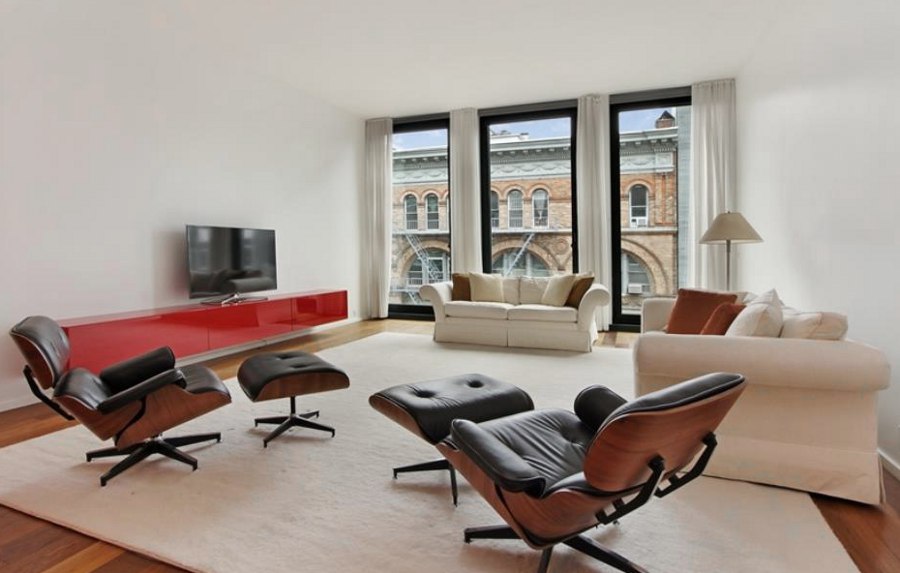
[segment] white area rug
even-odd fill
[[[232,380],[233,404],[179,428],[173,435],[222,430],[223,443],[191,448],[201,464],[198,471],[162,458],[145,462],[100,488],[97,477],[114,462],[84,462],[83,452],[105,445],[79,426],[0,450],[0,503],[189,569],[205,572],[419,572],[424,571],[533,572],[540,554],[517,541],[461,542],[464,527],[502,523],[496,515],[463,480],[459,508],[451,506],[447,472],[431,472],[391,478],[391,467],[439,458],[435,449],[372,410],[366,402],[371,393],[391,385],[469,372],[481,372],[523,386],[541,407],[570,407],[579,389],[598,382],[629,396],[631,392],[631,351],[599,348],[590,354],[526,351],[437,344],[422,335],[382,334],[320,353],[322,357],[345,369],[351,377],[351,389],[305,397],[300,407],[322,409],[321,422],[336,427],[337,437],[306,430],[292,430],[263,450],[261,439],[269,429],[252,429],[252,418],[283,412],[288,401],[251,404]],[[589,534],[654,572],[848,572],[857,570],[807,495],[787,490],[703,477],[672,496],[657,500],[613,526]],[[610,569],[563,546],[554,552],[550,572],[602,572]]]

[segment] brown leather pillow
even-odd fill
[[[452,273],[452,283],[451,300],[456,301],[471,301],[471,290],[470,281],[468,273]]]
[[[702,335],[724,335],[731,324],[746,305],[735,303],[723,303],[716,308],[703,327],[700,333]]]
[[[667,325],[666,332],[670,334],[699,334],[713,313],[719,305],[727,303],[736,303],[737,295],[732,293],[724,293],[686,289],[679,289],[677,298]]]
[[[575,308],[578,308],[582,299],[588,290],[593,284],[594,280],[594,276],[591,272],[577,275],[564,306]]]

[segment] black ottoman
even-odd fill
[[[290,398],[290,414],[286,416],[267,417],[255,419],[255,425],[264,424],[280,424],[263,441],[265,448],[274,439],[292,427],[297,426],[330,432],[333,438],[336,432],[333,428],[311,421],[307,418],[319,417],[319,411],[314,411],[297,414],[296,405],[296,396],[349,388],[349,378],[343,371],[310,353],[295,351],[289,352],[260,354],[249,358],[241,364],[237,377],[241,388],[252,402],[284,398]]]
[[[479,422],[495,419],[533,409],[533,402],[528,394],[514,385],[480,374],[467,374],[453,377],[391,387],[374,394],[369,398],[370,406],[434,446],[449,435],[451,422],[458,418]],[[435,470],[450,470],[453,503],[457,504],[458,497],[455,470],[445,458],[435,461],[394,468],[394,478],[400,473]]]

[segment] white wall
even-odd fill
[[[824,1],[791,2],[791,12],[783,15],[755,55],[737,76],[739,123],[739,207],[764,238],[762,245],[740,245],[740,286],[758,292],[775,286],[786,302],[799,308],[842,311],[850,317],[850,337],[874,345],[886,352],[893,367],[892,386],[880,395],[879,439],[882,450],[895,460],[900,460],[900,256],[900,41],[897,33],[900,20],[900,4],[896,0]]]
[[[361,119],[304,95],[292,87],[250,71],[242,62],[219,49],[228,39],[197,37],[189,26],[168,17],[166,3],[58,2],[7,2],[0,7],[0,268],[0,331],[31,313],[63,318],[188,303],[183,225],[187,223],[275,228],[277,233],[279,293],[327,287],[349,289],[351,317],[358,314],[359,271],[358,198],[362,180],[364,136]],[[23,363],[10,338],[0,336],[0,410],[31,399],[20,373]]]

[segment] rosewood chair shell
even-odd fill
[[[25,376],[35,394],[62,415],[76,419],[102,440],[113,439],[116,446],[87,453],[87,461],[100,457],[128,456],[101,477],[101,485],[153,453],[159,453],[197,468],[197,460],[179,450],[179,446],[222,438],[218,433],[168,439],[160,437],[163,432],[230,402],[230,395],[226,387],[212,371],[202,366],[175,368],[175,358],[170,348],[164,347],[104,369],[99,375],[82,368],[67,369],[69,358],[69,343],[64,331],[50,318],[34,315],[13,326],[10,333],[26,360]],[[52,398],[38,392],[38,388],[52,392]]]
[[[507,526],[467,529],[466,542],[478,538],[517,538],[545,552],[538,571],[546,571],[553,547],[561,542],[624,571],[644,571],[637,565],[580,534],[590,528],[612,523],[656,497],[664,496],[700,475],[715,447],[714,432],[747,385],[741,375],[718,373],[694,379],[628,403],[602,388],[603,399],[594,404],[579,396],[575,409],[579,416],[565,411],[536,411],[476,425],[460,420],[454,421],[451,437],[436,446],[505,521]],[[557,421],[562,438],[532,430],[537,415]],[[554,475],[545,468],[563,463],[576,468],[569,476]],[[562,449],[569,441],[578,443],[581,447]],[[546,459],[536,459],[536,452],[549,452]],[[584,439],[572,428],[585,431],[590,438]],[[559,462],[565,451],[569,459]],[[596,415],[585,415],[593,408]]]

